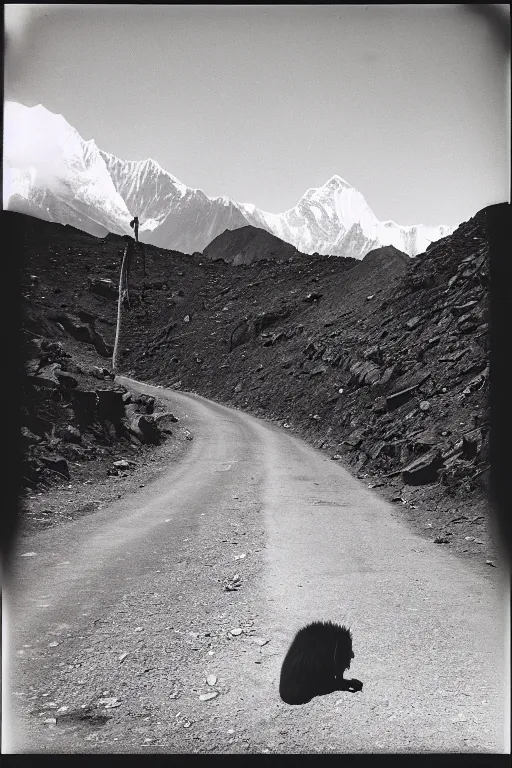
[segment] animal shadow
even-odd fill
[[[306,704],[314,697],[341,691],[357,692],[362,690],[364,684],[358,679],[344,679],[344,673],[349,667],[354,654],[352,648],[352,636],[349,628],[328,622],[315,622],[302,628],[296,635],[285,657],[281,670],[279,690],[282,701],[292,705]]]

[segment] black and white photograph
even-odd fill
[[[510,266],[510,6],[505,4],[5,4],[4,11],[3,218],[5,274],[4,414],[14,423],[3,439],[7,515],[2,546],[2,753],[37,755],[385,755],[510,755],[510,523],[505,516],[511,439],[497,401],[511,398],[500,353]]]

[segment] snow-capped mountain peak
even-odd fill
[[[323,186],[322,188],[342,188],[340,189],[352,188],[352,185],[347,182],[347,181],[337,174],[334,174]]]
[[[401,226],[392,221],[379,222],[361,193],[336,173],[320,187],[310,187],[294,207],[283,213],[272,213],[261,210],[251,203],[237,203],[226,196],[210,197],[201,190],[188,187],[150,157],[140,161],[126,161],[98,148],[94,139],[84,140],[62,115],[52,113],[40,104],[31,108],[15,102],[6,102],[4,110],[4,207],[63,223],[100,235],[109,231],[121,234],[131,234],[129,223],[134,214],[140,219],[140,240],[162,247],[190,253],[202,250],[222,232],[251,225],[266,230],[305,253],[321,253],[361,258],[373,248],[391,245],[413,256],[425,249],[429,243],[451,233],[455,227]]]

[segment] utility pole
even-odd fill
[[[130,239],[126,244],[121,265],[119,284],[117,321],[112,363],[113,372],[116,373],[119,341],[120,335],[121,320],[124,286],[127,285],[127,274],[134,248],[133,241]]]

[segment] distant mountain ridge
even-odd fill
[[[40,105],[29,107],[13,102],[6,102],[4,114],[4,209],[28,213],[43,219],[71,225],[97,236],[103,236],[109,231],[118,234],[131,234],[129,223],[133,215],[139,215],[141,241],[161,247],[186,253],[201,252],[221,233],[250,225],[266,231],[306,254],[320,253],[361,259],[372,249],[390,245],[412,256],[424,251],[430,243],[452,233],[456,227],[415,225],[402,226],[391,221],[379,222],[360,193],[339,176],[334,175],[322,187],[308,189],[296,206],[282,214],[265,212],[248,203],[238,203],[225,196],[212,198],[201,190],[188,187],[150,158],[143,161],[126,161],[99,149],[94,140],[85,141],[63,116],[52,113]]]

